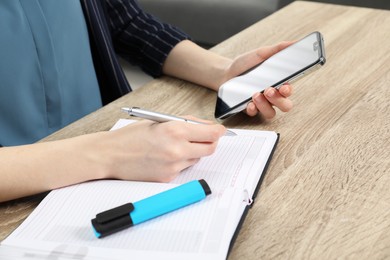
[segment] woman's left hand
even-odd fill
[[[289,98],[292,93],[292,86],[289,84],[285,84],[278,89],[272,88],[268,88],[262,93],[255,93],[252,97],[252,101],[247,105],[246,112],[249,116],[254,116],[260,113],[264,118],[269,119],[273,118],[276,113],[274,106],[284,112],[288,112],[293,106],[292,102]],[[234,59],[226,71],[223,81],[224,82],[243,73],[253,67],[292,44],[294,42],[281,42],[281,43],[271,46],[262,47],[241,55]]]

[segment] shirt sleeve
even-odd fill
[[[162,67],[169,53],[173,48],[177,44],[183,40],[188,39],[190,37],[177,28],[169,24],[161,22],[158,19],[142,10],[139,5],[135,0],[105,0],[106,2],[109,24],[115,49],[118,54],[126,60],[141,67],[144,71],[154,77],[159,77],[162,73]]]

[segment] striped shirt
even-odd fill
[[[133,64],[141,67],[143,71],[154,77],[162,76],[162,67],[169,53],[176,44],[189,37],[178,29],[171,25],[161,22],[152,15],[147,13],[141,9],[137,1],[133,0],[81,0],[90,35],[92,54],[104,105],[131,91],[131,89],[128,83],[117,58],[118,55]]]

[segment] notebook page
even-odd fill
[[[169,184],[121,181],[113,180],[95,181],[72,186],[51,192],[21,226],[2,243],[2,245],[17,246],[24,245],[33,249],[44,249],[48,255],[55,252],[63,255],[70,252],[78,252],[84,256],[111,259],[121,259],[130,255],[134,257],[168,259],[200,259],[224,259],[236,226],[246,205],[243,189],[253,178],[258,179],[261,175],[263,164],[260,160],[264,156],[266,161],[268,152],[264,150],[273,137],[266,137],[268,133],[261,133],[257,131],[247,131],[233,130],[240,133],[237,137],[222,137],[217,150],[213,155],[203,158],[194,166],[182,172],[180,176]],[[101,239],[94,237],[90,223],[97,213],[132,201],[136,201],[188,181],[203,178],[209,183],[213,193],[203,201]],[[117,124],[127,125],[128,120],[121,121]]]
[[[236,212],[234,209],[240,206],[240,202],[234,194],[224,193],[229,200],[229,209],[220,205],[220,197],[216,194],[212,194],[204,200],[189,206],[98,240],[93,233],[90,221],[98,213],[125,203],[141,199],[175,186],[171,184],[163,184],[106,180],[92,182],[76,185],[51,192],[38,207],[20,227],[4,241],[1,245],[16,246],[22,245],[26,248],[47,250],[47,256],[55,252],[64,254],[71,249],[76,252],[83,252],[89,257],[106,257],[106,259],[120,259],[125,255],[148,257],[162,259],[198,259],[200,256],[205,259],[225,259],[228,243],[231,237],[226,239],[224,229],[215,230],[214,225],[221,222],[221,217],[229,222],[234,221]],[[214,242],[211,246],[208,242],[210,238]]]
[[[209,226],[215,211],[218,207],[218,199],[214,199],[212,195],[197,203],[120,232],[98,240],[92,232],[90,221],[98,213],[103,211],[131,201],[136,201],[175,186],[170,184],[164,184],[108,180],[91,182],[60,189],[50,193],[27,220],[8,238],[4,242],[9,245],[24,245],[33,248],[44,248],[50,252],[61,249],[64,245],[82,248],[87,248],[91,256],[106,255],[110,259],[117,255],[112,249],[116,249],[119,256],[122,249],[125,254],[135,254],[140,253],[150,255],[154,252],[158,254],[165,254],[167,258],[172,258],[171,254],[175,255],[196,253],[202,250],[203,242],[206,238]],[[210,255],[219,255],[217,249]]]
[[[248,130],[234,130],[239,135],[233,137],[229,136],[223,136],[220,140],[215,153],[209,156],[201,158],[199,163],[183,171],[172,183],[184,183],[194,179],[204,178],[213,190],[223,191],[227,188],[233,188],[242,190],[247,189],[250,195],[252,195],[270,154],[277,138],[276,132],[263,132]]]

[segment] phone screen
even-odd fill
[[[290,81],[308,72],[307,70],[317,65],[323,65],[325,62],[324,48],[322,36],[319,32],[314,32],[272,56],[247,72],[224,83],[219,89],[215,113],[215,118],[223,119],[243,110],[251,99],[252,95],[257,92],[261,92],[270,87],[278,87],[285,83]]]

